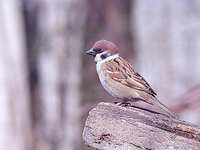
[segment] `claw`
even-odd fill
[[[119,106],[123,106],[122,105],[126,107],[127,106],[131,106],[131,104],[125,100],[123,101],[115,102],[113,102]]]

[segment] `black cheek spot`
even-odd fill
[[[103,54],[100,56],[102,60],[107,58],[109,56],[107,54]]]

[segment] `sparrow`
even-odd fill
[[[120,105],[129,101],[133,101],[134,102],[139,101],[143,101],[152,105],[154,105],[161,109],[173,118],[178,118],[178,116],[161,102],[156,98],[156,94],[149,84],[126,60],[119,56],[119,50],[116,45],[109,41],[105,40],[100,40],[95,43],[91,49],[86,52],[86,54],[91,55],[94,57],[94,61],[96,62],[96,69],[101,83],[105,90],[107,90],[111,95],[120,100],[121,100]]]

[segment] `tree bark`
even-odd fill
[[[200,126],[194,125],[187,122],[171,118],[165,115],[161,114],[151,111],[132,106],[128,106],[124,107],[109,103],[100,103],[97,107],[90,111],[89,115],[87,119],[83,133],[83,140],[86,145],[95,149],[107,150],[116,149],[143,149],[156,150],[179,149],[190,149],[195,150],[200,149]]]

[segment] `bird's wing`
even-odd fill
[[[157,95],[156,94],[144,78],[138,73],[136,71],[129,63],[122,58],[120,57],[113,59],[106,62],[107,70],[108,75],[114,80],[121,83],[122,84],[131,88],[138,90],[143,91],[152,95],[153,96]]]

